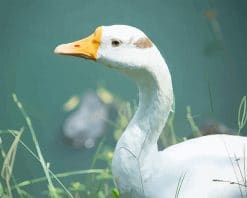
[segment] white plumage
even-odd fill
[[[245,146],[247,143],[247,138],[238,136],[222,135],[211,135],[193,139],[169,147],[162,151],[158,151],[157,146],[157,141],[171,110],[173,102],[173,91],[171,77],[168,68],[164,59],[157,48],[147,37],[143,32],[134,27],[122,25],[115,25],[111,26],[102,26],[99,46],[95,57],[96,61],[125,73],[135,81],[139,89],[139,105],[136,113],[118,142],[114,154],[112,168],[114,179],[120,191],[122,197],[145,198],[170,198],[175,197],[176,192],[180,178],[184,175],[184,179],[179,194],[180,197],[187,198],[197,197],[198,198],[234,198],[246,196],[245,153]],[[56,47],[56,53],[67,54],[63,51],[64,45]],[[80,55],[88,59],[88,53],[84,54]]]

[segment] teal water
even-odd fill
[[[53,49],[57,44],[69,42],[87,36],[99,25],[126,24],[135,26],[143,30],[159,48],[166,59],[172,74],[176,99],[176,119],[175,123],[176,131],[181,135],[189,134],[189,127],[186,117],[186,106],[191,105],[195,120],[199,123],[209,118],[222,122],[231,128],[237,128],[237,113],[240,100],[247,92],[246,64],[247,40],[247,4],[245,0],[233,1],[228,0],[202,1],[194,0],[182,1],[174,0],[134,1],[128,0],[122,1],[76,0],[72,1],[60,0],[44,1],[30,0],[1,0],[0,5],[0,91],[0,129],[20,129],[24,124],[23,119],[12,100],[11,94],[16,93],[32,119],[42,149],[46,158],[51,164],[54,171],[58,172],[88,168],[95,150],[83,151],[75,151],[64,144],[61,137],[61,126],[66,114],[61,108],[71,95],[82,93],[90,89],[96,89],[98,85],[102,84],[113,93],[126,100],[132,101],[137,99],[137,90],[134,84],[124,76],[114,71],[105,68],[93,62],[71,57],[58,56],[53,53]],[[40,176],[41,172],[38,164],[21,149],[18,153],[15,168],[15,175],[19,181],[30,178]],[[25,130],[24,141],[32,145],[30,134]],[[33,191],[37,191],[38,187],[34,187]]]

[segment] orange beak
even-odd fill
[[[102,28],[100,27],[98,27],[93,34],[89,36],[86,38],[66,44],[62,44],[57,46],[54,51],[56,54],[67,55],[80,57],[93,60],[96,60],[97,56],[98,49],[100,45],[101,38],[102,32]]]

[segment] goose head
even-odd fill
[[[70,43],[57,46],[55,50],[55,53],[64,55],[68,55],[80,57],[87,59],[90,59],[103,64],[109,67],[114,68],[120,70],[125,73],[129,74],[133,74],[137,70],[146,70],[150,72],[154,72],[155,68],[164,63],[163,59],[156,47],[148,37],[140,30],[134,27],[125,25],[113,25],[111,26],[101,26],[96,28],[95,32],[86,38]]]
[[[170,72],[164,59],[155,45],[142,31],[134,27],[125,25],[113,25],[109,26],[100,26],[89,36],[83,39],[69,43],[59,45],[55,48],[54,52],[58,54],[74,56],[92,60],[100,63],[108,67],[117,69],[122,73],[126,74],[135,81],[139,89],[139,94],[148,96],[146,97],[141,97],[145,100],[151,96],[156,90],[159,95],[163,94],[166,101],[163,102],[167,104],[169,110],[174,103],[172,83]]]

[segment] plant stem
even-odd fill
[[[67,172],[55,174],[56,177],[59,178],[63,178],[76,175],[94,174],[99,174],[104,172],[106,170],[102,169],[89,169],[87,170],[83,170]],[[18,187],[22,187],[37,183],[43,182],[46,181],[46,177],[41,177],[39,178],[34,179],[30,180],[27,180],[19,183],[13,186],[12,185],[12,189],[14,189]],[[52,179],[54,179],[54,176],[51,176]]]
[[[13,94],[13,99],[23,116],[25,120],[32,137],[36,150],[38,157],[44,172],[47,180],[48,182],[48,189],[52,197],[58,198],[58,196],[55,190],[55,188],[52,182],[51,177],[49,172],[48,163],[47,164],[42,154],[34,129],[30,118],[24,109],[21,103],[18,99],[16,95],[17,94]],[[73,197],[71,193],[68,190],[66,191],[70,197]]]

